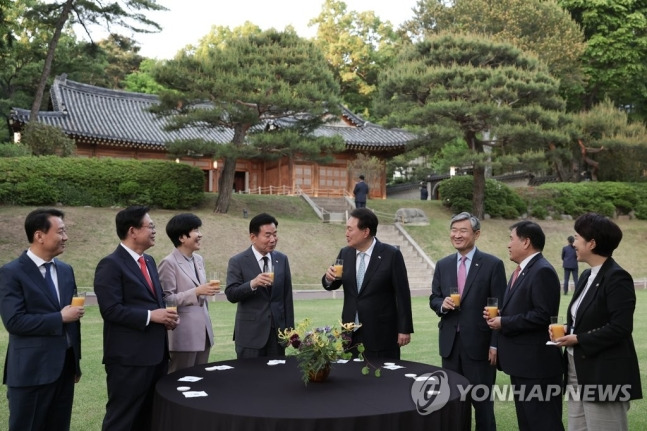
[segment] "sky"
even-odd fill
[[[282,30],[288,25],[292,25],[301,37],[315,37],[316,27],[308,27],[308,22],[320,14],[323,0],[225,0],[158,0],[159,3],[170,10],[165,12],[147,13],[148,17],[159,24],[163,29],[162,33],[148,34],[137,34],[130,36],[138,41],[141,47],[140,54],[145,57],[161,59],[170,59],[181,49],[188,44],[197,44],[199,40],[209,32],[212,26],[226,26],[233,29],[247,21],[257,25],[264,30],[271,28]],[[348,11],[362,12],[372,10],[384,21],[389,21],[396,27],[414,15],[412,9],[418,0],[344,0]]]

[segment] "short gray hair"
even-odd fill
[[[462,212],[455,215],[451,218],[450,223],[450,229],[455,222],[466,220],[469,220],[473,231],[480,231],[480,220],[475,216],[470,213],[466,212]]]

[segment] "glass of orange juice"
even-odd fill
[[[489,318],[493,318],[498,316],[498,298],[494,297],[488,297],[487,300],[486,305],[486,309],[488,313]]]
[[[342,277],[343,271],[343,259],[336,259],[335,263],[333,265],[335,272],[335,279],[339,281]]]
[[[551,341],[555,341],[557,339],[565,336],[565,326],[567,326],[560,322],[563,322],[563,318],[560,316],[551,316],[551,323],[549,327],[552,334]]]
[[[77,292],[73,297],[72,299],[71,306],[83,307],[85,303],[85,292]]]
[[[450,296],[454,304],[456,310],[460,310],[461,295],[459,291],[458,287],[450,287]]]

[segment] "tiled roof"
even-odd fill
[[[60,128],[68,135],[85,141],[117,146],[133,146],[164,150],[166,142],[201,138],[221,143],[229,143],[233,138],[233,130],[225,128],[219,129],[194,127],[173,131],[165,131],[163,127],[169,124],[168,119],[149,112],[148,108],[158,102],[157,96],[146,94],[107,89],[68,80],[65,75],[56,77],[50,91],[54,110],[39,112],[39,122]],[[414,139],[415,135],[399,129],[386,129],[366,121],[342,107],[342,116],[347,120],[323,125],[314,131],[315,136],[332,136],[341,135],[345,141],[347,149],[377,152],[385,151],[398,153],[404,150],[406,143]],[[24,124],[29,120],[29,110],[14,107],[10,115],[12,120]]]

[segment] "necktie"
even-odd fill
[[[143,256],[140,256],[138,260],[142,274],[143,274],[148,284],[149,288],[153,294],[153,296],[156,296],[152,281],[148,272],[146,265],[145,260]]]
[[[366,266],[364,258],[366,255],[366,253],[362,252],[359,253],[360,260],[356,278],[358,293],[361,289],[366,269]]]
[[[510,285],[510,289],[512,289],[512,288],[515,283],[522,267],[518,266],[517,267],[513,273]]]
[[[267,256],[263,256],[263,271],[264,273],[268,271],[268,260],[269,260]]]
[[[460,294],[462,295],[464,288],[466,280],[466,262],[465,264],[467,257],[465,256],[461,256],[461,261],[458,269],[457,278],[458,289]]]
[[[51,272],[51,267],[53,264],[52,262],[48,262],[44,264],[45,268],[45,280],[51,293],[52,293],[54,298],[55,298],[57,303],[60,305],[60,301],[58,295],[53,279]]]
[[[269,270],[269,260],[268,256],[263,256],[263,272],[268,272]],[[271,298],[272,287],[271,285],[267,287],[267,292],[270,296]]]

